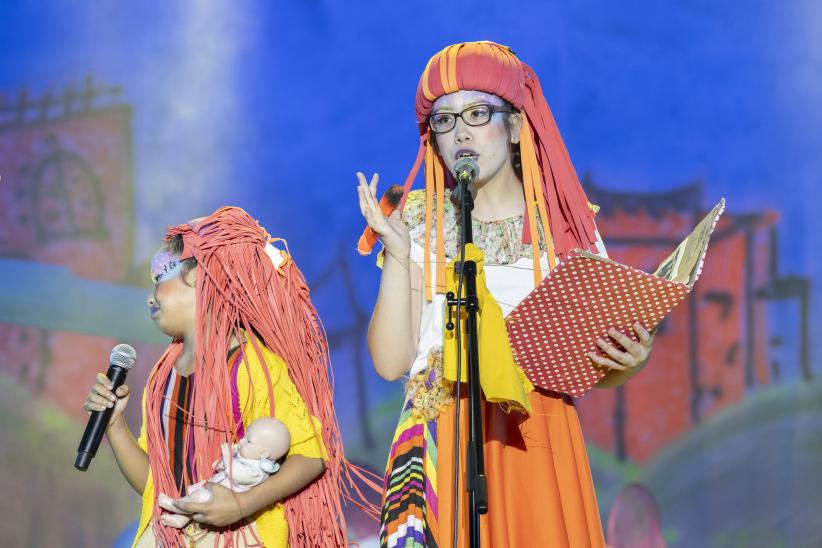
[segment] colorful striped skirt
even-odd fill
[[[480,520],[482,545],[490,547],[549,546],[563,548],[603,548],[604,540],[591,473],[576,411],[571,398],[555,393],[534,390],[530,395],[533,412],[529,417],[516,412],[505,413],[500,406],[485,402],[483,406],[484,446],[490,510]],[[428,370],[409,380],[406,399],[389,455],[385,478],[381,530],[381,546],[392,548],[442,547],[453,548],[454,508],[457,504],[457,547],[467,546],[469,542],[467,507],[464,479],[465,445],[467,429],[467,399],[461,396],[460,454],[455,454],[455,407],[451,389],[442,384],[440,359],[432,355]],[[455,458],[459,459],[460,486],[455,493],[453,484]]]

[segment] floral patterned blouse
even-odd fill
[[[473,239],[475,245],[483,250],[486,264],[511,264],[522,258],[533,258],[532,247],[522,243],[522,235],[524,220],[523,213],[509,218],[491,221],[482,221],[472,217]],[[409,193],[402,216],[409,229],[411,238],[421,247],[425,248],[425,223],[426,195],[424,190],[417,190]],[[444,243],[446,258],[449,260],[457,255],[460,241],[461,219],[461,212],[458,206],[451,198],[451,191],[446,188],[444,196]],[[432,216],[431,249],[435,249],[436,231],[436,215]],[[537,222],[541,251],[546,249],[541,223]],[[437,207],[435,195],[434,197],[434,212]]]

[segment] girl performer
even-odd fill
[[[131,391],[124,385],[113,394],[110,383],[102,373],[85,402],[87,412],[115,408],[106,433],[120,468],[129,483],[144,498],[135,546],[340,546],[346,543],[346,526],[341,507],[341,497],[361,494],[352,485],[352,474],[360,473],[345,461],[328,375],[329,361],[326,337],[303,277],[287,252],[276,249],[265,230],[241,208],[225,207],[210,216],[168,229],[165,244],[152,261],[153,292],[147,297],[153,321],[174,340],[152,370],[143,395],[143,422],[140,437],[135,440],[122,416]],[[285,424],[292,435],[288,454],[278,473],[244,493],[236,493],[218,484],[208,484],[212,499],[203,503],[175,501],[175,506],[192,514],[194,522],[182,530],[165,526],[156,496],[162,492],[177,500],[191,485],[209,478],[223,443],[236,443],[256,418],[274,416]]]

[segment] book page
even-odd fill
[[[662,262],[653,274],[657,276],[676,283],[683,283],[691,287],[700,273],[710,237],[718,220],[725,208],[725,200],[723,197],[718,204],[708,213],[678,247]]]

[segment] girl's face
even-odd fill
[[[181,261],[164,250],[160,250],[152,262],[152,274],[155,282],[154,289],[147,299],[147,304],[150,310],[152,320],[163,333],[175,338],[181,338],[193,332],[195,324],[196,310],[196,266],[183,276]]]
[[[461,157],[469,155],[474,156],[479,166],[477,185],[492,180],[500,174],[513,169],[511,163],[511,145],[519,141],[518,124],[513,124],[517,129],[510,132],[505,122],[504,116],[519,116],[500,113],[494,113],[487,124],[479,126],[470,126],[461,118],[457,118],[455,127],[446,133],[435,134],[437,149],[447,169],[453,174],[456,161]],[[483,92],[462,90],[441,97],[435,101],[432,110],[432,115],[439,113],[460,113],[467,108],[481,104],[488,104],[505,109],[502,99],[497,96]]]

